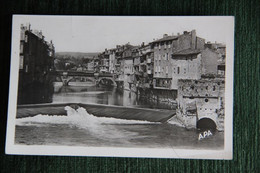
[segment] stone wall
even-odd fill
[[[161,104],[159,105],[162,106],[167,109],[176,109],[177,104],[176,103],[177,94],[177,90],[173,90],[159,89],[143,88],[139,87],[137,89],[138,92],[137,92],[140,99],[145,99],[150,102],[157,104]]]
[[[179,86],[178,91],[178,96],[177,100],[178,104],[177,116],[184,122],[185,122],[187,126],[192,128],[196,128],[196,122],[203,118],[207,118],[213,120],[216,124],[218,130],[224,130],[224,103],[225,105],[224,96],[224,90],[225,84],[224,79],[208,78],[210,79],[190,80],[179,80],[178,83]]]

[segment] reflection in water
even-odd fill
[[[66,103],[70,102],[81,103],[89,103],[98,104],[115,105],[133,107],[139,107],[163,109],[170,109],[170,106],[164,105],[163,103],[155,102],[150,102],[146,100],[140,100],[140,99],[136,93],[128,90],[117,89],[116,87],[98,86],[94,86],[90,81],[89,83],[85,82],[85,86],[79,85],[81,86],[76,86],[76,83],[74,83],[70,86],[63,86],[59,83],[55,83],[55,92],[53,96],[53,103]]]
[[[25,83],[19,84],[18,95],[18,104],[30,104],[47,103],[51,103],[52,101],[54,91],[54,87],[53,85],[49,83],[45,83],[37,81],[34,81],[26,83],[28,85],[22,85]]]

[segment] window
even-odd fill
[[[175,69],[176,68],[172,67],[172,70],[174,74],[176,73]]]
[[[20,53],[23,53],[23,44],[20,44]]]
[[[28,65],[26,65],[25,67],[25,71],[27,74],[28,70]]]
[[[166,66],[166,74],[168,74],[168,66]]]
[[[169,57],[167,52],[166,55],[166,60],[169,60]]]
[[[20,56],[19,69],[23,69],[23,67],[24,57],[22,56]]]
[[[21,31],[20,38],[20,40],[24,40],[25,38],[25,32]]]
[[[25,35],[25,42],[28,42],[28,35]]]
[[[177,74],[181,73],[180,72],[180,67],[178,67],[177,70]]]

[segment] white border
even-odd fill
[[[230,20],[230,26],[228,32],[231,39],[227,39],[226,46],[226,58],[225,103],[225,123],[224,146],[224,150],[195,150],[181,149],[139,148],[126,148],[104,147],[86,147],[64,146],[30,146],[16,145],[14,144],[15,126],[17,95],[18,84],[19,62],[20,27],[20,17],[25,15],[13,15],[12,36],[11,61],[10,73],[9,92],[8,118],[7,121],[6,144],[6,154],[15,154],[19,155],[23,154],[30,155],[51,155],[74,156],[94,156],[117,157],[138,157],[161,158],[181,158],[204,159],[232,159],[233,157],[233,92],[234,50],[234,16],[206,16],[208,17],[196,16],[191,17],[183,16],[179,16],[185,18],[193,18],[194,20],[198,20],[202,18],[219,18],[224,18]],[[108,17],[106,16],[91,16],[94,17]],[[167,17],[172,17],[170,16],[163,16],[160,18]],[[117,16],[109,16],[113,18]]]

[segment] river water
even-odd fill
[[[88,113],[83,107],[76,110],[66,106],[67,112],[67,116],[55,116],[37,115],[33,117],[22,118],[16,120],[16,129],[15,140],[16,144],[29,145],[52,145],[75,146],[86,146],[128,147],[175,148],[198,149],[223,149],[224,145],[224,132],[212,132],[212,136],[198,141],[200,132],[196,130],[188,130],[178,125],[155,123],[144,121],[125,120],[112,118],[97,117]],[[64,103],[68,102],[83,103],[92,103],[114,105],[134,107],[140,107],[162,109],[171,109],[167,105],[160,103],[152,103],[144,100],[140,100],[134,92],[118,90],[115,88],[101,87],[94,86],[90,83],[71,83],[72,86],[62,87],[60,83],[55,83],[55,92],[53,96],[53,103]]]

